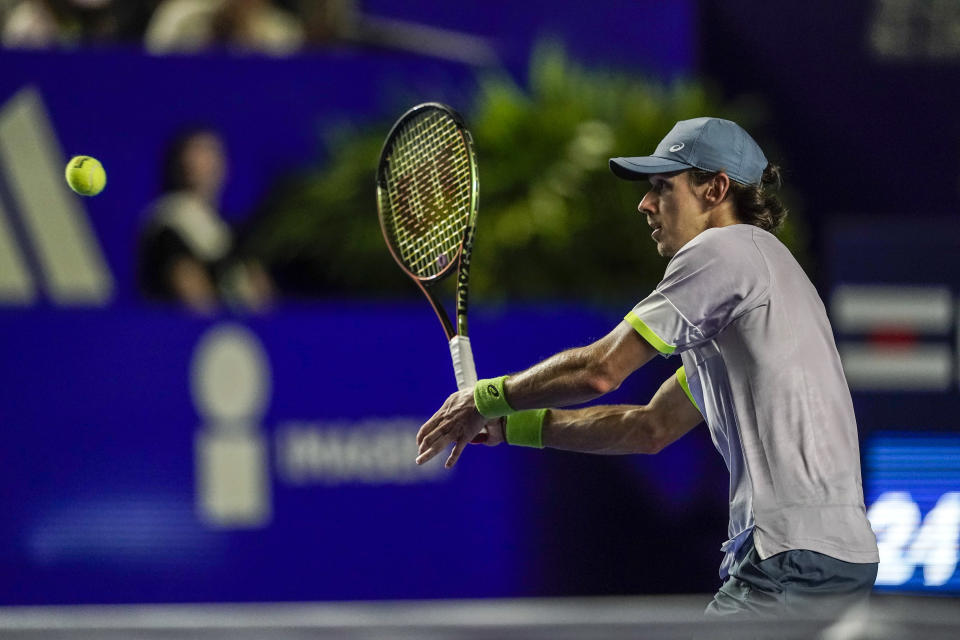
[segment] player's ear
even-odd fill
[[[708,187],[703,196],[709,204],[715,205],[721,203],[730,191],[730,178],[723,170],[714,175],[708,183]]]

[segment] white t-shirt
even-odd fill
[[[866,517],[862,489],[857,428],[852,402],[824,305],[802,269],[784,245],[771,234],[755,226],[740,224],[707,230],[689,242],[670,260],[661,284],[626,316],[626,320],[665,357],[681,353],[688,391],[704,417],[714,443],[730,471],[728,540],[721,548],[726,554],[720,573],[725,578],[739,548],[752,532],[761,559],[792,549],[808,549],[851,563],[879,562],[875,536]]]

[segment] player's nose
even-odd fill
[[[638,211],[644,215],[649,215],[656,211],[656,199],[651,190],[649,191],[643,197],[638,205]]]

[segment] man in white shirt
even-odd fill
[[[779,173],[748,134],[733,122],[710,117],[678,122],[651,156],[611,159],[610,167],[619,178],[650,181],[651,189],[640,202],[660,254],[670,258],[663,280],[610,334],[591,345],[566,351],[517,374],[479,381],[474,389],[454,393],[417,434],[421,464],[455,442],[446,466],[453,466],[466,445],[488,426],[487,444],[512,444],[598,453],[656,453],[704,420],[730,472],[730,522],[720,573],[724,583],[706,611],[713,615],[805,613],[831,614],[870,592],[880,558],[863,503],[856,420],[825,308],[811,283],[787,249],[771,233],[786,214],[771,188],[779,187]],[[606,394],[656,355],[681,355],[683,366],[661,386],[648,405],[603,405],[575,410],[542,409],[582,403]]]

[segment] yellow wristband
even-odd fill
[[[477,410],[484,417],[490,419],[509,415],[516,412],[506,401],[504,389],[504,382],[509,377],[505,375],[497,378],[479,380],[474,387],[474,397]]]
[[[537,409],[517,412],[507,417],[505,432],[505,438],[508,444],[513,445],[543,448],[542,437],[542,427],[548,409]]]

